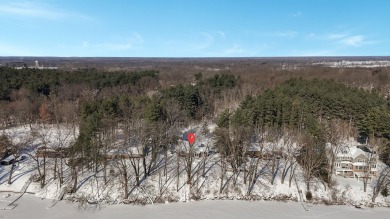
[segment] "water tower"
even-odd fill
[[[39,68],[39,64],[38,60],[35,60],[35,67],[38,68]]]

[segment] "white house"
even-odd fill
[[[342,176],[358,178],[375,176],[377,172],[377,166],[378,158],[376,152],[371,150],[364,146],[359,146],[347,147],[347,146],[342,148],[336,156],[336,161],[334,166],[336,175],[342,175]]]

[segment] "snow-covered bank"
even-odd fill
[[[54,179],[55,159],[46,157],[46,164],[47,178],[42,188],[39,181],[33,180],[26,191],[34,194],[38,197],[46,199],[63,199],[94,203],[117,204],[128,203],[137,204],[141,203],[146,204],[172,202],[184,202],[189,199],[198,200],[290,200],[317,203],[337,204],[365,206],[390,206],[390,197],[385,197],[381,195],[372,204],[374,181],[370,182],[366,192],[363,191],[363,181],[353,178],[345,178],[341,176],[334,176],[335,181],[331,188],[315,178],[310,182],[310,190],[313,196],[313,200],[309,201],[305,198],[306,188],[302,168],[296,164],[296,168],[289,181],[289,175],[284,182],[281,178],[282,169],[287,165],[284,157],[280,158],[275,164],[275,175],[272,169],[272,160],[263,159],[259,160],[255,179],[251,183],[245,175],[245,171],[241,169],[235,174],[229,166],[226,171],[223,176],[223,183],[221,183],[221,159],[219,153],[212,153],[208,156],[194,158],[192,166],[192,182],[191,191],[188,187],[186,171],[182,156],[178,158],[177,153],[169,152],[165,158],[164,154],[158,154],[156,164],[151,175],[145,178],[141,169],[141,183],[137,188],[134,170],[129,164],[130,160],[126,160],[128,175],[128,197],[125,199],[124,182],[120,165],[121,160],[115,159],[108,161],[106,174],[108,180],[104,182],[104,171],[102,167],[96,171],[86,168],[80,169],[78,174],[77,189],[75,193],[66,193],[69,189],[73,182],[69,167],[64,164],[64,183],[60,185],[58,177]],[[11,165],[0,166],[0,191],[15,192],[21,192],[31,176],[37,176],[37,163],[32,156],[27,155],[25,159],[17,163],[11,180],[12,184],[7,183]],[[26,149],[28,153],[41,145],[48,144],[57,145],[61,140],[62,133],[69,133],[51,127],[50,131],[46,129],[38,130],[44,138],[37,139]],[[213,143],[212,134],[198,134],[196,146],[200,149],[211,147]],[[19,137],[28,131],[24,126],[9,131]],[[279,140],[273,145],[280,148],[285,145],[284,141]],[[70,142],[75,139],[72,135],[65,142]],[[346,143],[354,146],[355,141]],[[254,162],[258,158],[251,158]],[[166,160],[166,172],[164,166]]]
[[[179,218],[240,218],[244,219],[249,218],[320,218],[344,219],[347,218],[362,219],[370,217],[374,217],[377,219],[387,218],[390,214],[390,209],[386,208],[366,208],[360,209],[350,206],[336,206],[314,205],[308,206],[309,210],[305,211],[299,203],[295,202],[255,201],[251,202],[247,201],[201,201],[182,203],[159,204],[143,206],[123,205],[118,205],[102,206],[97,211],[94,205],[81,209],[75,204],[62,201],[50,208],[52,201],[46,199],[42,200],[30,195],[25,195],[16,203],[17,207],[12,210],[0,210],[0,218],[27,218],[31,219],[40,218],[72,218],[74,219],[105,218],[168,218],[172,219]]]

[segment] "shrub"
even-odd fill
[[[388,188],[387,187],[383,189],[382,188],[381,194],[382,196],[387,197],[388,195]]]

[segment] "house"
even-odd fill
[[[213,148],[209,148],[206,143],[202,142],[197,143],[193,144],[193,147],[190,147],[190,145],[188,143],[184,142],[177,144],[176,152],[178,156],[183,157],[188,157],[191,150],[191,152],[193,157],[202,158],[202,157],[206,157],[215,152]]]
[[[123,159],[138,158],[142,158],[144,155],[144,151],[142,147],[130,147],[126,149],[112,149],[107,152],[105,156],[107,160],[108,159]]]
[[[39,158],[65,158],[67,154],[68,150],[67,148],[56,148],[48,146],[42,146],[37,149],[36,156]]]
[[[377,165],[378,159],[377,154],[366,147],[357,146],[351,147],[345,147],[342,148],[336,156],[336,161],[334,166],[336,175],[341,175],[347,177],[352,177],[356,178],[369,177],[375,176],[377,172]]]
[[[1,159],[0,165],[6,166],[4,165],[9,165],[15,162],[15,156],[13,155],[11,155],[6,158],[2,160]]]
[[[263,148],[258,145],[253,145],[250,147],[245,151],[245,155],[246,157],[255,158],[259,158],[265,160],[269,160],[286,158],[287,156],[286,152],[283,151],[280,147],[281,145],[264,144]]]

